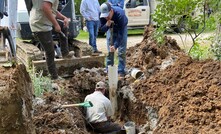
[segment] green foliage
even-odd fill
[[[211,46],[211,51],[215,54],[213,55],[217,58],[215,59],[221,60],[221,25],[218,25],[217,28],[216,36],[212,45]]]
[[[189,51],[190,56],[194,59],[200,60],[212,58],[213,56],[212,51],[211,53],[210,47],[205,45],[203,46],[201,45],[197,42],[196,41],[192,48],[190,52]]]
[[[212,44],[211,50],[214,54],[214,56],[215,56],[217,60],[221,60],[221,48],[219,43],[218,42],[214,42],[213,46]]]
[[[76,15],[80,15],[80,8],[81,0],[76,0],[74,1],[75,7],[75,13]]]
[[[156,31],[154,31],[154,37],[159,44],[163,44],[164,42],[164,38],[163,33],[164,35],[164,29],[165,31],[164,27],[159,27],[159,29],[158,27]]]
[[[198,25],[198,24],[202,22],[203,15],[201,14],[203,6],[202,0],[158,0],[160,1],[153,15],[153,21],[155,21],[156,22],[158,27],[157,30],[156,34],[161,35],[158,33],[161,33],[167,29],[169,27],[176,25],[176,26],[180,32],[180,30],[185,31],[193,31]]]
[[[128,36],[132,35],[133,36],[138,35],[142,35],[144,33],[144,29],[131,29],[129,30],[128,31]]]
[[[216,16],[215,15],[211,15],[207,20],[206,18],[206,30],[210,31],[214,31],[215,30],[217,25],[216,20]]]
[[[157,10],[156,8],[155,13],[153,16],[153,20],[158,23],[156,24],[160,27],[164,27],[165,28],[174,24],[176,24],[181,25],[182,21],[186,20],[185,21],[185,25],[186,29],[192,29],[192,25],[194,24],[198,24],[199,23],[201,18],[202,18],[202,15],[193,15],[193,13],[198,13],[197,9],[202,11],[202,0],[158,0],[160,1],[158,5],[157,6]],[[193,16],[195,17],[192,17]]]
[[[44,93],[42,92],[47,92],[52,89],[51,81],[49,77],[44,77],[43,75],[43,71],[41,71],[38,73],[36,73],[34,69],[31,71],[29,71],[29,73],[31,77],[34,88],[34,92],[35,96],[39,96],[38,97],[42,95]]]

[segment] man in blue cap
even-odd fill
[[[112,23],[114,23],[113,28],[113,44],[110,44],[110,41],[107,41],[108,49],[109,52],[113,52],[116,50],[118,50],[118,60],[119,58],[118,67],[118,73],[120,77],[124,77],[125,73],[126,60],[126,56],[127,38],[127,28],[128,20],[123,9],[117,6],[112,6],[107,2],[105,3],[104,3],[100,6],[101,12],[100,16],[101,26],[101,31],[106,32],[110,27]],[[113,65],[113,64],[109,55],[107,57],[107,66],[109,65]]]

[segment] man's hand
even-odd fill
[[[114,46],[110,46],[110,52],[115,52],[115,47]]]
[[[109,19],[106,23],[106,26],[110,27],[113,22],[114,24],[114,21],[110,20]]]
[[[64,23],[64,27],[66,27],[64,28],[69,27],[70,18],[65,17],[64,21],[63,19]]]
[[[61,28],[59,24],[58,23],[54,26],[54,30],[59,33],[61,32]]]

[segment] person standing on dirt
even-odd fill
[[[96,39],[98,34],[98,30],[100,25],[99,17],[100,9],[100,5],[98,1],[99,0],[82,0],[81,3],[80,8],[80,12],[85,19],[86,21],[86,26],[89,33],[89,45],[92,46],[93,50],[93,53],[103,53],[97,49]]]
[[[118,49],[118,60],[119,58],[118,67],[118,74],[123,77],[125,74],[126,56],[127,38],[127,28],[128,20],[123,9],[117,6],[112,6],[107,2],[105,3],[104,3],[100,6],[101,10],[100,20],[101,22],[101,31],[106,32],[107,32],[108,29],[110,29],[111,24],[114,23],[113,28],[113,44],[110,44],[110,37],[107,41],[107,47],[109,52],[113,52]],[[107,66],[113,64],[109,55],[107,57]]]
[[[58,8],[59,0],[32,0],[32,7],[30,11],[30,20],[29,18],[30,26],[31,30],[40,42],[42,45],[45,51],[46,55],[46,59],[48,70],[51,76],[51,79],[59,79],[54,59],[55,58],[54,45],[52,34],[52,30],[54,26],[54,30],[58,33],[60,33],[59,35],[61,45],[61,49],[62,57],[65,58],[71,58],[74,56],[74,52],[72,51],[69,52],[67,38],[63,37],[62,31],[61,27],[56,19],[64,20],[63,21],[63,28],[67,28],[69,24],[69,18],[68,18],[60,13],[57,9]]]
[[[107,0],[107,3],[108,1],[111,5],[112,6],[117,6],[123,9],[124,9],[124,0]],[[110,28],[106,33],[106,34],[107,45],[111,43],[109,42],[110,40]]]
[[[94,130],[95,131],[101,133],[102,133],[120,132],[122,127],[118,124],[114,123],[110,121],[110,118],[113,114],[111,103],[109,99],[103,94],[105,94],[106,86],[104,82],[101,81],[97,83],[96,86],[94,93],[90,94],[86,96],[85,101],[91,101],[91,102],[93,105],[93,107],[87,107],[86,110],[86,118],[88,122]]]

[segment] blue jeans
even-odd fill
[[[127,40],[127,26],[125,26],[123,34],[123,38],[120,40],[118,49],[118,73],[121,74],[125,74],[126,60],[126,56]],[[110,51],[109,47],[110,43],[110,30],[108,30],[106,34],[107,44],[108,53]],[[109,65],[115,64],[113,63],[112,63],[111,59],[109,53],[106,59],[106,63],[107,67]],[[114,32],[113,35],[113,42],[117,39],[118,35],[119,34]]]
[[[86,24],[89,34],[89,45],[92,46],[93,50],[93,51],[97,51],[97,47],[96,40],[98,34],[99,24],[100,26],[100,21],[98,21],[100,20],[96,21],[93,20],[89,21],[87,19]]]

